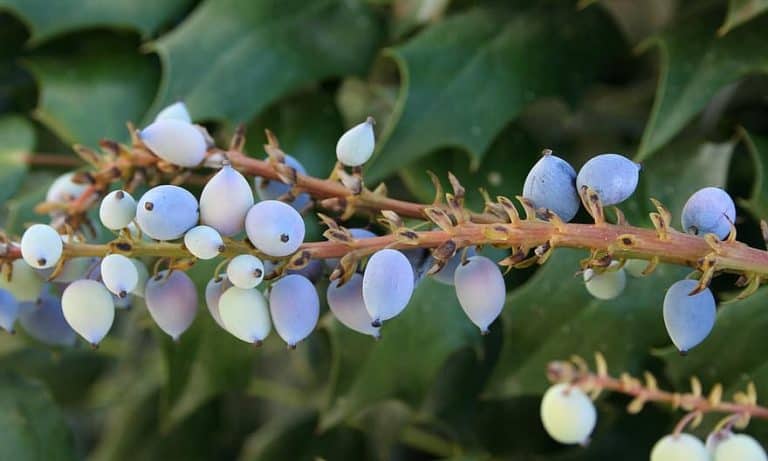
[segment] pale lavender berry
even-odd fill
[[[523,190],[523,196],[533,202],[535,208],[545,208],[554,212],[562,220],[567,222],[573,219],[580,207],[580,199],[576,187],[576,172],[570,164],[561,158],[551,154],[551,151],[545,151],[544,155],[531,169],[524,183]]]
[[[683,228],[686,232],[696,235],[715,234],[718,238],[723,239],[729,234],[731,226],[735,221],[736,212],[734,203],[729,194],[722,189],[715,187],[705,187],[693,193],[684,206],[681,219]]]
[[[584,164],[578,174],[576,180],[577,190],[581,191],[583,187],[587,186],[596,192],[604,206],[614,205],[622,202],[631,196],[638,184],[640,165],[619,154],[608,153],[595,156]]]

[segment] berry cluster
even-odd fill
[[[657,202],[658,213],[652,213],[656,233],[626,225],[620,212],[618,225],[606,224],[602,207],[621,204],[636,191],[641,166],[615,153],[598,154],[577,170],[548,150],[528,173],[520,200],[526,215],[522,220],[515,205],[505,197],[487,201],[484,213],[473,213],[463,207],[464,187],[451,175],[452,194],[445,194],[445,204],[421,205],[386,198],[385,192],[365,189],[361,167],[375,153],[374,121],[370,118],[342,134],[336,147],[338,163],[328,180],[312,179],[298,160],[282,152],[270,133],[266,161],[242,160],[242,133],[237,133],[228,151],[217,149],[204,127],[193,124],[185,106],[179,102],[161,111],[151,125],[132,133],[133,147],[106,144],[113,152],[103,157],[85,153],[99,174],[69,173],[58,178],[49,189],[43,209],[51,213],[52,225],[34,224],[25,231],[18,243],[3,238],[0,256],[7,276],[0,278],[0,327],[12,332],[17,320],[31,336],[53,345],[72,345],[77,334],[96,347],[111,329],[117,309],[130,306],[134,297],[142,297],[154,322],[176,341],[194,321],[198,304],[197,288],[186,272],[196,261],[223,258],[205,287],[205,302],[216,323],[239,340],[258,345],[274,330],[291,349],[310,335],[318,323],[321,302],[315,284],[330,271],[325,299],[333,316],[350,329],[379,339],[382,324],[405,310],[418,283],[426,276],[453,287],[462,309],[483,334],[504,308],[506,289],[500,265],[513,268],[544,262],[557,245],[593,249],[582,268],[586,291],[605,301],[619,296],[627,283],[626,273],[637,277],[650,274],[658,261],[694,264],[700,274],[699,280],[679,280],[667,290],[663,307],[664,321],[673,344],[684,353],[704,340],[714,325],[716,302],[707,285],[717,269],[741,270],[755,289],[764,273],[747,273],[754,248],[729,246],[735,238],[733,201],[723,189],[707,187],[691,195],[681,214],[683,234],[672,231],[669,213]],[[581,443],[591,432],[597,417],[591,401],[577,387],[561,383],[549,390],[542,401],[542,420],[553,438],[566,443]],[[342,212],[341,221],[360,211],[373,212],[391,232],[380,236],[370,229],[342,227],[335,219],[319,215],[328,228],[325,242],[304,242],[306,229],[302,213],[313,207],[313,198],[323,207]],[[100,197],[98,216],[102,226],[118,235],[106,246],[87,243],[83,229],[89,225],[85,210]],[[191,168],[216,168],[198,198],[179,185]],[[496,262],[481,253],[488,244],[511,249],[509,257]],[[167,177],[172,184],[154,185],[135,199],[133,195],[146,177]],[[718,450],[727,452],[747,438],[718,434]],[[406,226],[398,213],[426,221],[432,230],[418,232]],[[694,444],[678,434],[653,452]],[[569,224],[583,206],[596,224]],[[709,254],[726,254],[733,249],[727,265],[718,266]],[[650,238],[667,243],[669,253],[641,242]],[[251,183],[242,172],[254,161],[259,168]],[[114,183],[122,182],[123,189],[109,190]],[[150,271],[148,256],[157,258]]]

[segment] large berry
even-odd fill
[[[571,221],[578,211],[580,206],[580,199],[576,187],[576,172],[568,162],[550,153],[546,154],[532,167],[525,180],[523,188],[523,197],[532,201],[536,208],[547,208],[554,212],[564,221]]]
[[[720,239],[724,239],[729,233],[731,226],[735,221],[735,205],[729,194],[720,188],[714,187],[706,187],[695,192],[684,205],[681,218],[683,229],[687,232],[695,235],[714,234]]]
[[[609,153],[595,156],[584,164],[578,174],[576,180],[577,190],[581,191],[585,185],[597,192],[603,206],[614,205],[622,202],[632,195],[638,184],[640,165],[621,155]]]

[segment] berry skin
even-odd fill
[[[20,305],[19,322],[25,331],[33,338],[45,344],[56,346],[72,346],[76,341],[76,333],[65,320],[60,299],[45,293],[38,300],[31,302],[25,302]]]
[[[648,261],[643,260],[639,259],[628,259],[625,263],[623,267],[627,274],[633,277],[638,278],[644,277],[643,271],[648,267]]]
[[[216,229],[223,236],[232,236],[243,230],[246,215],[254,203],[253,193],[249,184],[243,175],[227,163],[208,181],[200,196],[200,218],[202,223]]]
[[[591,269],[584,270],[583,277],[587,291],[595,298],[603,300],[610,300],[619,296],[623,291],[626,285],[626,275],[623,268],[615,269],[619,263],[613,260],[610,266],[615,268],[601,273],[599,273]]]
[[[43,282],[35,271],[23,259],[16,259],[11,263],[12,277],[11,281],[8,280],[6,271],[4,269],[0,275],[0,288],[8,291],[20,302],[24,302],[35,301],[39,296],[43,287]]]
[[[225,329],[226,329],[220,315],[219,304],[221,295],[232,285],[227,278],[226,275],[220,275],[213,278],[206,285],[205,293],[206,305],[211,315],[218,325]]]
[[[694,280],[681,280],[673,284],[666,292],[663,304],[663,314],[665,326],[672,341],[681,353],[685,353],[703,341],[709,334],[714,326],[716,314],[716,305],[714,297],[708,288],[697,294],[689,297],[689,293],[697,287],[698,282]]]
[[[0,327],[7,332],[12,333],[14,332],[14,325],[18,317],[20,308],[19,302],[15,298],[9,291],[0,289]]]
[[[366,309],[373,320],[372,324],[377,327],[384,321],[396,316],[406,307],[412,295],[414,288],[414,272],[408,259],[402,252],[391,249],[384,249],[376,252],[369,259],[364,272],[362,293]]]
[[[695,235],[714,234],[721,239],[726,238],[730,231],[731,223],[735,223],[735,205],[729,194],[720,188],[714,187],[706,187],[695,192],[688,200],[683,208],[681,220],[684,231]]]
[[[21,251],[24,261],[32,267],[42,269],[54,267],[58,262],[61,257],[63,250],[63,243],[61,235],[52,227],[44,224],[34,224],[25,231],[21,239]]]
[[[233,258],[227,265],[227,277],[234,286],[243,289],[249,289],[258,286],[262,281],[266,273],[263,262],[258,258],[252,255],[246,254],[242,254]]]
[[[144,291],[147,281],[149,277],[149,273],[147,268],[142,261],[131,257],[131,261],[136,268],[138,276],[138,280],[135,288],[132,290],[131,294],[141,297],[144,297]]]
[[[197,127],[187,122],[175,119],[165,118],[154,122],[139,133],[139,136],[145,145],[156,155],[167,162],[184,167],[193,167],[198,165],[203,161],[207,147],[204,136]]]
[[[281,257],[289,255],[295,252],[304,240],[305,232],[305,224],[300,214],[291,206],[277,200],[267,200],[256,204],[247,213],[245,225],[248,238],[253,245],[262,252],[270,256]]]
[[[348,282],[339,287],[339,280],[334,280],[328,285],[327,292],[327,300],[330,310],[339,321],[344,325],[353,330],[376,338],[380,338],[380,328],[372,326],[372,319],[366,309],[362,293],[363,276],[356,272]]]
[[[161,185],[148,190],[141,198],[137,206],[136,221],[143,232],[148,236],[154,239],[163,241],[177,239],[183,236],[185,232],[197,224],[199,215],[197,200],[191,193],[181,187],[170,185]]]
[[[526,178],[523,188],[523,196],[533,202],[536,208],[546,208],[554,212],[565,222],[572,220],[578,211],[581,203],[576,187],[576,172],[568,162],[548,152],[532,167]]]
[[[186,273],[182,271],[174,270],[169,276],[167,271],[162,271],[147,281],[145,292],[145,299],[148,310],[156,324],[175,341],[178,341],[182,333],[186,331],[192,323],[196,314],[198,302],[197,290],[194,283]]]
[[[463,309],[472,322],[485,334],[488,332],[488,327],[500,314],[505,303],[506,291],[503,276],[497,265],[491,260],[483,256],[472,256],[456,268],[454,283],[458,299]]]
[[[106,228],[113,230],[119,230],[128,226],[134,218],[136,213],[136,203],[133,197],[126,191],[118,190],[110,193],[102,199],[99,211],[99,216],[102,223]]]
[[[115,307],[112,297],[109,292],[103,285],[96,281],[84,279],[72,283],[64,290],[61,301],[63,314],[68,324],[81,336],[92,345],[97,345],[106,335],[113,324]]]
[[[212,259],[219,255],[220,251],[223,247],[224,243],[222,237],[214,228],[203,225],[199,225],[187,231],[184,235],[184,246],[196,257],[203,260],[207,260]]]
[[[260,344],[269,334],[271,330],[271,323],[266,299],[261,292],[255,289],[243,289],[233,286],[225,290],[219,300],[219,313],[226,330],[242,341],[254,344]]]
[[[254,185],[256,192],[261,200],[276,200],[288,193],[292,186],[276,180],[265,180],[257,175],[254,180]],[[311,201],[309,193],[301,193],[289,204],[299,211],[303,210]],[[285,155],[285,165],[292,167],[298,174],[306,175],[306,171],[302,164],[296,159],[289,155]]]
[[[317,324],[319,316],[319,297],[313,284],[307,279],[301,275],[294,274],[285,276],[272,285],[269,296],[269,307],[275,329],[280,337],[286,342],[289,348],[294,348],[296,344],[306,338],[314,329]]]
[[[155,121],[167,119],[171,119],[185,122],[187,123],[191,123],[191,117],[189,112],[184,102],[179,101],[172,104],[162,109],[155,117]]]
[[[609,153],[595,156],[584,164],[578,174],[576,180],[577,191],[581,191],[583,186],[587,186],[594,190],[599,196],[603,206],[615,205],[622,202],[631,196],[638,184],[640,165],[621,155]]]
[[[709,455],[704,445],[698,438],[686,433],[667,435],[658,441],[654,446],[651,452],[650,461],[709,461]]]
[[[563,383],[552,385],[545,393],[540,406],[540,416],[545,429],[550,436],[557,441],[564,444],[586,444],[596,424],[597,416],[596,410],[592,401],[580,388]]]
[[[336,151],[339,162],[349,167],[354,167],[362,165],[369,160],[373,153],[375,145],[375,140],[373,127],[374,121],[372,117],[368,117],[366,121],[351,128],[343,134],[337,142]]]
[[[431,275],[433,279],[443,284],[453,286],[454,282],[455,271],[461,262],[463,249],[459,249],[454,256],[449,259],[443,267],[438,272]],[[466,257],[468,258],[476,255],[476,250],[474,246],[467,248]],[[435,261],[430,260],[430,265]]]
[[[139,274],[133,261],[125,256],[118,254],[110,254],[102,259],[100,267],[102,281],[109,291],[122,298],[126,297],[130,293],[134,291],[139,280]]]
[[[715,445],[713,453],[713,461],[768,461],[768,456],[765,451],[755,439],[748,435],[744,434],[729,434],[721,440]]]
[[[88,186],[85,184],[79,184],[74,182],[73,179],[76,173],[67,173],[60,176],[52,183],[47,192],[45,201],[60,204],[65,204],[73,201],[80,197],[84,193]]]

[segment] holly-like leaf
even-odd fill
[[[55,460],[77,460],[72,436],[63,416],[45,388],[36,382],[26,380],[15,375],[0,374],[0,436],[0,459],[15,460],[32,460],[36,459]]]
[[[642,45],[642,49],[658,48],[660,59],[660,72],[654,106],[644,132],[637,159],[641,160],[650,156],[681,131],[721,88],[751,73],[768,71],[768,57],[762,50],[768,42],[768,17],[761,17],[721,38],[716,35],[718,15],[704,15],[676,25],[668,31],[648,40]]]
[[[141,55],[136,48],[118,37],[110,37],[92,38],[81,50],[70,53],[61,51],[39,54],[26,59],[26,65],[38,81],[40,94],[35,116],[66,143],[77,143],[94,146],[103,138],[123,140],[128,138],[125,122],[141,120],[155,92],[158,76],[157,68],[149,56]]]
[[[428,279],[422,281],[405,311],[397,317],[389,321],[382,329],[382,339],[367,350],[358,348],[348,352],[357,356],[339,365],[335,371],[337,375],[331,393],[331,406],[322,414],[321,427],[328,428],[345,419],[354,416],[366,407],[387,399],[399,399],[414,407],[420,405],[429,389],[435,385],[434,380],[447,359],[457,350],[478,346],[481,337],[478,329],[469,321],[458,303],[454,290]],[[344,339],[347,332],[339,333],[331,330],[334,353],[346,352],[350,347],[354,348],[356,339],[373,340],[357,335],[349,341]],[[357,368],[350,370],[344,367],[357,363]],[[343,379],[339,379],[339,373],[345,374]]]
[[[0,10],[9,10],[21,18],[31,29],[31,42],[36,45],[55,36],[84,29],[91,29],[99,27],[126,28],[137,30],[144,36],[150,35],[185,11],[193,0],[133,0],[129,2],[117,1],[79,0],[50,1],[44,0],[0,0]]]
[[[245,0],[207,0],[201,4],[185,22],[153,45],[163,61],[164,75],[155,110],[176,100],[184,100],[193,114],[200,119],[230,119],[234,121],[247,121],[271,103],[296,89],[330,77],[364,72],[373,57],[379,36],[379,26],[364,2],[350,2],[338,0],[263,0],[256,2]]]
[[[624,49],[621,36],[608,16],[596,7],[578,12],[569,1],[560,6],[548,5],[540,9],[523,10],[506,7],[483,7],[450,17],[426,30],[405,44],[388,51],[400,69],[402,86],[393,117],[378,142],[379,147],[368,167],[368,179],[379,179],[441,147],[457,147],[468,151],[475,168],[500,130],[518,115],[525,105],[541,97],[559,96],[572,100],[606,68],[617,54]]]
[[[26,156],[32,152],[35,144],[35,134],[32,125],[25,119],[18,116],[7,116],[0,118],[0,183],[2,187],[0,191],[0,203],[6,202],[18,190],[27,172]]]
[[[728,33],[733,29],[753,19],[764,12],[768,11],[768,0],[729,0],[728,11],[725,21],[718,31],[719,35],[724,35]]]

